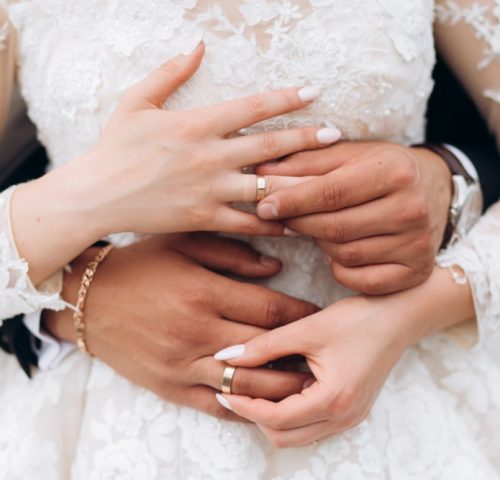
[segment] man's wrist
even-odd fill
[[[70,342],[76,344],[77,337],[73,320],[73,311],[69,309],[61,311],[44,310],[42,317],[42,322],[43,328],[55,338],[62,341]],[[100,249],[92,247],[85,251],[71,263],[71,271],[65,272],[64,277],[63,289],[61,296],[68,302],[72,304],[76,304],[78,290],[80,285],[83,273],[89,262],[94,258],[96,253]]]

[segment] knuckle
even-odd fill
[[[343,191],[341,185],[335,182],[328,182],[323,188],[321,194],[322,200],[324,205],[328,208],[334,210],[338,209],[342,205],[343,197]]]
[[[385,293],[389,287],[388,283],[382,279],[377,275],[367,272],[361,281],[360,291],[365,294],[374,296],[381,295]]]
[[[341,221],[334,215],[332,221],[325,224],[324,229],[324,234],[327,239],[338,243],[342,243],[345,239],[346,235],[346,231],[345,224]]]
[[[362,261],[361,254],[358,248],[354,246],[348,244],[346,245],[339,246],[338,251],[338,262],[347,267],[355,266],[359,265]]]
[[[246,99],[246,106],[248,111],[252,117],[260,118],[267,115],[270,109],[268,102],[261,96],[253,96]]]
[[[394,185],[398,187],[405,187],[414,184],[418,177],[418,166],[416,158],[412,155],[404,151],[398,151],[393,152],[393,154],[398,156],[397,163],[392,167],[390,177]]]
[[[262,148],[265,155],[273,158],[280,156],[281,149],[280,142],[276,133],[272,132],[264,132],[262,139]]]
[[[266,325],[270,328],[274,328],[278,327],[282,325],[282,310],[280,302],[275,298],[267,298],[265,306],[265,317]]]

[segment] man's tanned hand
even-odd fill
[[[303,152],[257,168],[258,174],[268,176],[268,196],[258,205],[258,215],[264,219],[284,219],[290,234],[294,232],[315,238],[328,257],[333,275],[340,284],[357,291],[373,295],[387,294],[416,286],[426,280],[433,270],[434,259],[442,243],[451,200],[451,173],[443,160],[436,154],[423,148],[411,148],[387,142],[346,142],[321,150]],[[290,177],[303,177],[301,184],[294,184]]]
[[[243,343],[269,329],[295,321],[317,311],[316,306],[255,285],[239,282],[209,270],[214,269],[250,278],[271,277],[280,271],[280,261],[262,256],[244,243],[205,234],[156,237],[113,251],[101,265],[89,291],[85,313],[87,342],[91,352],[127,379],[150,390],[166,400],[191,407],[219,417],[237,419],[236,415],[221,407],[214,396],[220,388],[225,365],[213,359],[214,353],[232,342]],[[311,375],[260,368],[256,369],[237,369],[232,384],[233,392],[276,400],[301,391],[304,383]],[[76,341],[70,312],[46,312],[45,327],[57,338]],[[74,301],[85,265],[95,256],[95,249],[86,252],[73,263],[73,273],[66,276],[63,297],[70,301]]]

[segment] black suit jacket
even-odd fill
[[[477,166],[485,195],[485,206],[489,206],[500,198],[500,159],[495,146],[495,142],[473,104],[459,84],[443,63],[439,61],[434,72],[436,87],[430,101],[428,119],[427,140],[433,142],[445,142],[455,145],[464,151]],[[0,348],[16,355],[24,371],[30,376],[30,365],[36,365],[36,357],[32,349],[32,337],[22,323],[22,315],[4,322],[0,330]],[[0,176],[1,190],[13,185],[42,175],[48,162],[44,149],[38,144],[28,142],[31,146],[26,149],[21,149],[15,163],[21,166],[6,178]]]

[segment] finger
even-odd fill
[[[219,209],[217,213],[217,218],[215,223],[217,231],[228,233],[234,233],[253,236],[283,236],[284,227],[281,223],[277,222],[262,220],[253,214],[240,211],[228,206]]]
[[[182,237],[182,241],[174,243],[171,247],[174,250],[185,255],[206,267],[212,269],[226,271],[242,276],[250,278],[264,278],[275,275],[281,270],[282,263],[276,258],[263,255],[244,242],[237,240],[227,238],[208,233],[197,233]]]
[[[399,292],[413,287],[421,283],[425,278],[424,274],[416,273],[406,265],[392,264],[376,265],[352,268],[345,267],[333,261],[330,266],[333,275],[337,282],[342,285],[355,291],[369,295],[382,295]]]
[[[261,286],[248,284],[228,279],[224,279],[221,285],[222,290],[218,302],[219,313],[226,318],[239,322],[262,327],[268,329],[276,328],[309,316],[317,312],[319,308],[311,303],[268,289]],[[230,297],[222,292],[231,292]]]
[[[399,220],[401,206],[387,198],[383,198],[361,205],[336,212],[313,214],[286,220],[285,224],[290,229],[303,235],[336,243],[344,243],[375,236],[396,234],[400,232],[403,225]]]
[[[369,144],[364,142],[356,142],[342,141],[322,150],[301,152],[295,153],[277,162],[272,162],[262,165],[257,168],[257,173],[263,175],[284,175],[288,176],[323,175],[328,173],[354,160],[359,159],[361,155],[366,154]]]
[[[379,198],[391,192],[391,185],[378,173],[382,170],[378,170],[374,173],[369,171],[363,163],[347,165],[326,175],[322,176],[291,189],[280,190],[265,198],[259,205],[257,211],[260,217],[266,220],[295,217],[314,213],[331,212],[366,203]],[[272,208],[277,212],[277,216],[269,216]]]
[[[323,421],[309,425],[288,430],[276,430],[260,425],[257,426],[271,442],[276,448],[282,448],[301,447],[310,445],[320,440],[342,431],[337,424],[337,422],[331,421]]]
[[[238,167],[253,165],[284,156],[301,150],[316,149],[330,145],[338,140],[341,134],[337,129],[331,128],[306,127],[284,130],[267,131],[254,135],[246,135],[226,140],[225,147],[227,154],[230,158],[234,158],[235,164]]]
[[[247,396],[233,395],[224,394],[223,397],[234,412],[240,416],[246,418],[252,422],[276,430],[287,430],[304,426],[327,420],[330,416],[327,410],[327,406],[332,402],[324,389],[311,387],[304,390],[298,394],[292,395],[279,402],[275,403],[264,399],[258,398],[253,399]]]
[[[268,368],[258,368],[254,369],[236,368],[231,385],[231,391],[236,394],[267,399],[275,401],[280,400],[294,394],[302,391],[304,382],[312,377],[305,373],[279,371]],[[217,390],[221,390],[222,386],[222,378],[227,365],[209,358],[202,358],[199,362],[197,377],[197,382],[210,386]]]
[[[204,385],[196,385],[183,390],[176,403],[184,405],[212,416],[220,419],[248,423],[248,420],[223,407],[216,399],[217,390]]]
[[[306,356],[311,345],[309,340],[310,336],[305,335],[304,326],[304,322],[295,322],[259,335],[243,344],[232,345],[218,352],[214,356],[215,360],[224,361],[233,366],[244,367],[256,367],[264,365],[272,361],[294,355],[302,355]]]
[[[317,243],[330,259],[343,266],[351,268],[356,267],[394,263],[401,263],[405,256],[410,256],[413,250],[412,245],[407,245],[405,239],[396,235],[387,235],[362,239],[342,244],[338,244],[323,240],[318,240]]]
[[[225,196],[221,201],[230,202],[255,202],[257,198],[257,176],[250,174],[243,174],[235,172],[232,176],[228,177],[226,187],[224,188]],[[309,180],[309,177],[265,177],[266,185],[266,195],[267,195],[279,188],[290,188]]]
[[[205,51],[205,47],[202,41],[195,50],[190,55],[180,55],[162,65],[133,87],[126,94],[124,100],[126,107],[130,110],[137,110],[143,108],[150,108],[153,106],[157,108],[162,108],[167,99],[181,86],[194,75],[201,63]]]
[[[313,100],[319,96],[320,92],[316,88],[307,87],[303,89],[292,88],[259,94],[223,103],[219,105],[203,108],[198,111],[200,115],[207,119],[208,123],[212,124],[216,126],[217,133],[224,136],[264,120],[280,115],[301,109],[309,105]]]

